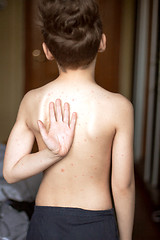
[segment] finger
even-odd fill
[[[38,120],[38,124],[40,132],[41,135],[43,139],[46,139],[47,137],[47,132],[45,127],[42,121]]]
[[[54,104],[53,102],[50,102],[49,106],[49,110],[50,122],[51,124],[56,121],[55,115],[55,111]]]
[[[56,113],[57,122],[58,121],[62,121],[62,114],[61,101],[60,99],[57,99],[55,103]]]
[[[77,120],[77,113],[74,112],[72,115],[70,126],[70,128],[72,131],[74,133]]]
[[[70,104],[66,103],[64,105],[64,122],[69,125],[70,113],[69,105]]]

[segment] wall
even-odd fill
[[[19,104],[23,94],[24,76],[24,0],[9,0],[7,5],[4,9],[0,9],[0,142],[5,142],[7,139],[11,129],[15,121]]]
[[[133,69],[134,49],[135,45],[134,43],[135,23],[135,0],[123,0],[122,3],[122,22],[121,29],[120,50],[119,71],[119,92],[131,100],[132,96],[132,89],[133,73]]]

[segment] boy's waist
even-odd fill
[[[112,204],[111,197],[110,189],[106,187],[104,189],[101,187],[92,189],[85,186],[80,186],[72,191],[66,187],[62,186],[57,189],[54,187],[55,188],[50,188],[44,185],[40,186],[36,199],[36,205],[43,206],[52,206],[71,207],[75,207],[99,210],[103,210],[112,208]]]

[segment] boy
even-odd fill
[[[4,178],[11,183],[26,178],[43,171],[44,175],[36,199],[36,204],[26,240],[58,240],[62,239],[67,240],[114,240],[118,239],[125,240],[132,240],[132,235],[134,208],[133,132],[133,108],[129,101],[120,95],[109,92],[96,84],[94,76],[97,52],[104,52],[106,45],[106,38],[102,31],[102,27],[97,5],[95,0],[41,0],[39,8],[40,9],[42,33],[44,37],[43,49],[48,60],[56,59],[59,69],[59,77],[45,86],[27,93],[21,103],[17,119],[8,141],[4,164]],[[30,155],[35,137],[40,151]],[[110,187],[110,178],[112,192],[118,225],[117,227],[112,202]],[[70,111],[73,115],[70,123]]]

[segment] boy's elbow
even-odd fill
[[[130,180],[132,181],[127,182],[119,183],[121,182],[115,183],[116,182],[112,183],[112,191],[115,192],[121,193],[124,194],[129,191],[134,191],[135,185],[134,179]]]
[[[13,178],[12,174],[4,169],[3,170],[3,176],[7,183],[12,184],[16,182],[17,181]]]

